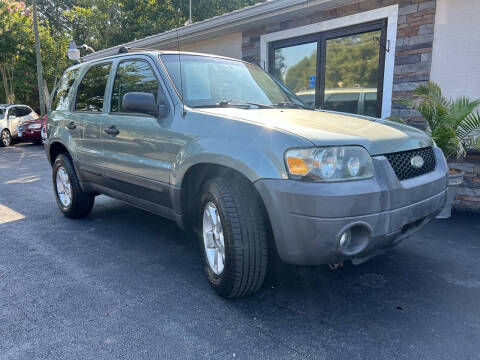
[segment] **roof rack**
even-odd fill
[[[123,46],[121,46],[118,50],[118,54],[121,54],[133,52],[151,51],[160,51],[157,49],[139,48],[135,48]]]

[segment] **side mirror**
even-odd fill
[[[152,94],[148,93],[138,92],[130,92],[123,95],[122,107],[124,111],[129,112],[133,112],[147,114],[161,117],[165,117],[168,113],[168,106],[161,102],[160,106],[156,104],[155,98]]]

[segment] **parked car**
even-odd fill
[[[328,110],[375,117],[377,112],[377,89],[373,88],[338,88],[336,89],[329,89],[325,90],[323,109]],[[297,92],[296,95],[307,105],[313,108],[315,105],[315,89],[309,89]]]
[[[19,136],[18,127],[25,122],[31,120],[38,119],[38,114],[27,105],[9,104],[0,105],[0,146],[6,147],[11,145],[13,140],[17,139]]]
[[[32,120],[27,121],[18,127],[18,136],[19,140],[24,141],[40,144],[42,143],[42,132],[45,124],[46,116]]]
[[[53,169],[52,175],[55,198],[60,209],[67,217],[78,218],[87,216],[91,212],[96,194],[105,194],[176,221],[181,228],[193,228],[199,235],[206,275],[212,287],[223,297],[236,297],[252,293],[261,287],[266,272],[270,245],[285,263],[305,265],[316,264],[339,264],[346,260],[359,263],[395,245],[415,232],[438,214],[446,199],[447,167],[443,154],[425,133],[415,128],[385,120],[308,109],[299,98],[257,66],[241,61],[218,56],[164,51],[160,52],[129,52],[69,67],[59,82],[47,120],[46,152]]]

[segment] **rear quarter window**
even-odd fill
[[[68,110],[68,104],[67,97],[72,86],[75,80],[79,73],[79,69],[74,69],[69,71],[68,71],[63,75],[58,84],[55,94],[54,94],[51,106],[52,111],[61,110]]]

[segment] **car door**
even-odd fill
[[[13,106],[8,109],[7,116],[7,126],[9,130],[11,135],[16,138],[18,132],[19,118],[17,114],[17,106]]]
[[[110,85],[109,112],[104,118],[103,128],[101,134],[105,161],[102,165],[105,170],[105,175],[111,179],[110,187],[122,192],[151,201],[161,205],[169,206],[168,184],[175,155],[169,151],[170,145],[170,138],[167,126],[171,121],[174,112],[162,117],[137,113],[127,112],[123,106],[123,98],[125,94],[133,92],[149,93],[154,96],[157,104],[169,104],[162,80],[154,63],[147,56],[136,58],[126,58],[118,62],[113,80]]]
[[[75,97],[69,118],[65,125],[70,131],[75,131],[80,128],[82,132],[80,137],[77,141],[76,154],[76,160],[83,180],[90,180],[94,182],[100,178],[101,172],[100,168],[104,162],[103,157],[103,151],[101,143],[101,131],[104,120],[104,116],[105,92],[108,79],[112,66],[112,61],[93,64],[89,67],[78,84]]]

